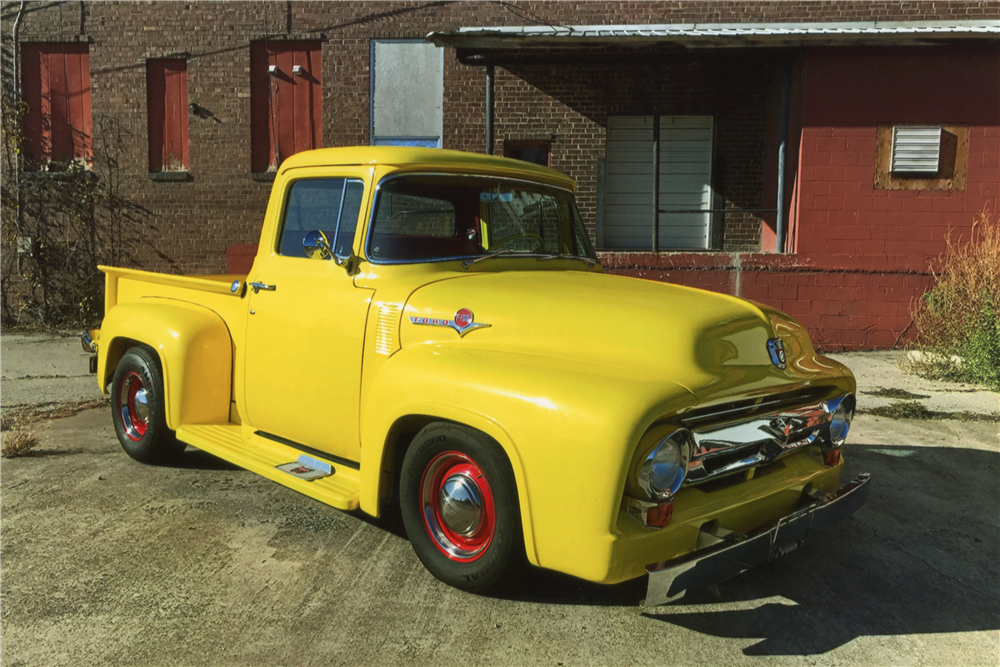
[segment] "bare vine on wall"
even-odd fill
[[[53,328],[90,326],[100,320],[103,309],[103,274],[96,268],[100,264],[122,265],[139,245],[141,224],[150,217],[150,212],[124,196],[120,160],[131,140],[119,121],[105,114],[95,118],[94,161],[92,165],[77,160],[45,165],[46,170],[26,170],[23,130],[25,115],[32,111],[19,96],[14,83],[11,46],[6,44],[3,54],[2,127],[2,183],[0,189],[0,216],[3,221],[0,248],[0,312],[4,326],[37,326]]]

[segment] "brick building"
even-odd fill
[[[827,349],[890,347],[906,332],[910,302],[929,285],[928,261],[942,251],[947,231],[968,234],[975,214],[1000,203],[1000,2],[587,2],[195,2],[3,3],[2,28],[6,40],[18,17],[16,51],[22,95],[32,108],[25,124],[25,147],[33,169],[43,173],[70,159],[86,163],[99,177],[109,166],[103,129],[112,120],[122,140],[113,157],[123,192],[150,215],[129,261],[135,267],[186,273],[223,272],[243,269],[255,243],[275,167],[283,157],[311,147],[402,143],[499,154],[545,162],[577,179],[580,210],[608,270],[713,289],[766,302],[794,314]]]

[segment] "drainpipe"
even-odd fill
[[[657,253],[659,249],[659,237],[660,195],[659,191],[660,179],[660,104],[661,82],[661,70],[658,63],[654,68],[653,97],[653,212],[652,239],[652,252]]]
[[[785,253],[786,219],[786,214],[784,193],[786,156],[788,139],[789,101],[789,93],[791,70],[790,64],[785,64],[781,87],[780,112],[780,128],[779,135],[780,139],[777,164],[776,243],[776,253]]]
[[[495,72],[493,64],[486,64],[486,126],[486,154],[492,155],[494,151],[494,86]]]

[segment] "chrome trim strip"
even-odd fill
[[[464,337],[468,332],[481,328],[486,328],[491,326],[491,324],[473,322],[463,327],[458,324],[453,320],[413,316],[410,316],[410,323],[417,325],[422,325],[448,327],[456,331],[460,337]]]

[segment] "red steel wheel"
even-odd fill
[[[118,395],[118,412],[125,435],[131,440],[137,442],[145,435],[149,421],[149,413],[148,394],[145,384],[139,374],[134,371],[128,371],[122,379]]]
[[[126,453],[135,460],[151,464],[162,464],[171,461],[183,452],[185,445],[174,437],[174,433],[167,426],[163,377],[156,353],[149,348],[136,346],[129,349],[117,363],[111,383],[111,409],[114,428],[119,441]]]
[[[485,472],[472,458],[460,452],[449,450],[437,454],[425,467],[420,484],[420,500],[424,526],[436,547],[447,558],[455,562],[469,563],[477,560],[485,553],[492,541],[497,521],[493,493]]]
[[[486,434],[466,426],[449,422],[431,422],[416,433],[407,448],[399,469],[400,512],[408,537],[416,555],[432,574],[445,583],[466,590],[480,592],[495,590],[526,562],[517,491],[513,469],[502,447]]]

